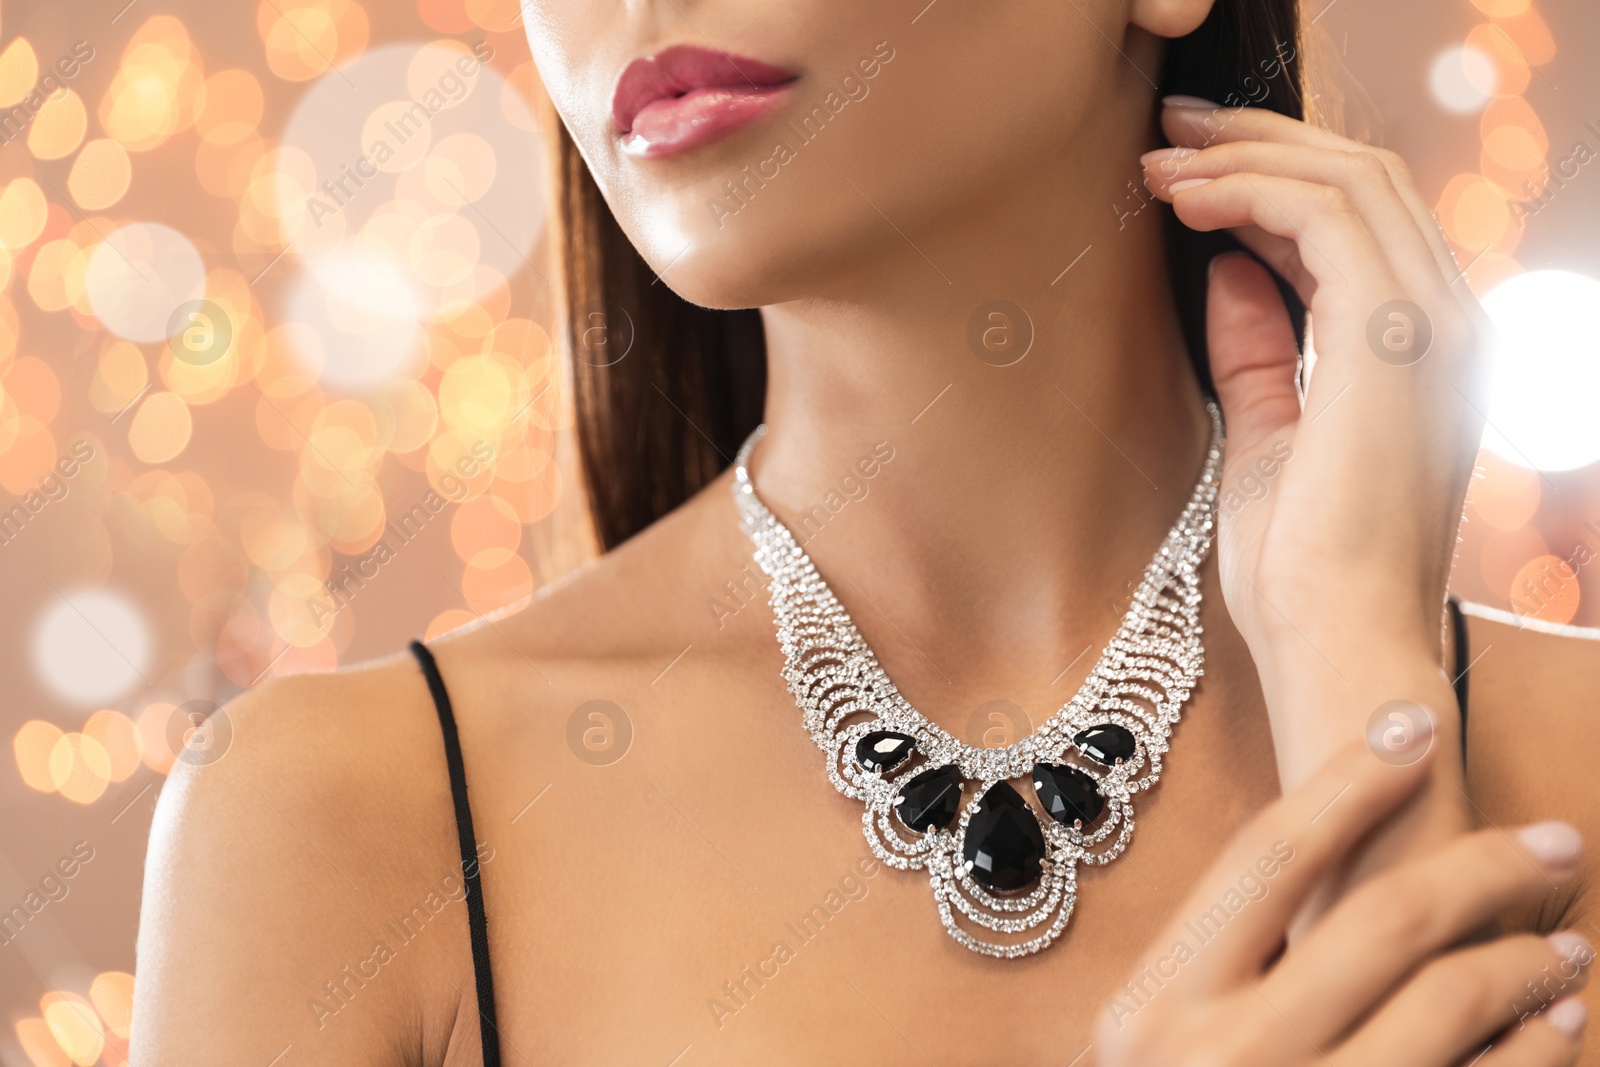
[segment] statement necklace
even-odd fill
[[[1157,783],[1171,733],[1202,670],[1199,570],[1211,546],[1222,446],[1221,411],[1207,403],[1213,431],[1202,473],[1185,508],[1150,562],[1116,633],[1075,696],[1032,734],[1006,747],[984,748],[962,743],[904,699],[791,531],[762,503],[749,477],[748,459],[766,427],[757,427],[735,458],[733,493],[758,563],[770,578],[770,601],[785,662],[783,675],[803,714],[802,723],[826,758],[829,778],[840,793],[864,804],[863,831],[873,853],[893,869],[927,871],[940,921],[953,939],[974,952],[1005,959],[1031,955],[1051,945],[1065,929],[1076,901],[1078,865],[1109,863],[1126,849],[1133,830],[1133,795]],[[1010,782],[1029,778],[1044,818]]]

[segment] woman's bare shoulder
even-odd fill
[[[1579,827],[1590,844],[1583,877],[1538,915],[1536,925],[1550,927],[1598,917],[1596,886],[1600,884],[1600,790],[1594,789],[1596,753],[1600,753],[1600,717],[1596,694],[1600,692],[1600,629],[1551,625],[1487,607],[1465,604],[1470,640],[1468,682],[1468,785],[1481,822],[1504,827],[1548,819],[1563,819]]]
[[[466,943],[466,926],[440,734],[416,661],[404,654],[346,672],[275,679],[215,712],[214,737],[227,738],[177,762],[158,802],[148,855],[138,949],[141,996],[134,1029],[134,1063],[271,1062],[292,1045],[304,1062],[440,1062],[464,991],[470,1003],[470,966],[457,947]],[[210,1047],[196,1048],[196,1034],[206,1034]]]

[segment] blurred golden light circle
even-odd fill
[[[120,142],[110,139],[98,139],[86,143],[74,163],[68,178],[68,191],[79,207],[87,211],[96,211],[108,208],[120,201],[127,191],[131,181],[131,163],[126,150]]]
[[[459,63],[475,64],[479,62],[465,43],[455,40],[437,40],[429,42],[418,49],[409,64],[406,74],[406,88],[412,100],[422,101],[427,98],[430,106],[439,105],[436,110],[446,110],[457,105],[469,96],[476,79],[462,77]],[[462,90],[449,91],[450,85],[462,85]]]
[[[1479,174],[1461,174],[1451,179],[1440,198],[1436,213],[1447,235],[1452,241],[1476,254],[1486,250],[1508,252],[1520,242],[1521,232],[1512,215],[1507,191]]]
[[[53,991],[46,994],[40,1001],[41,1013],[53,1036],[63,1052],[79,1067],[90,1067],[100,1056],[105,1046],[103,1027],[92,1005],[83,998],[72,994]]]
[[[328,633],[333,618],[339,610],[339,603],[319,579],[307,574],[290,574],[276,583],[269,598],[268,615],[275,632],[283,641],[297,648],[313,647]]]
[[[49,759],[49,773],[56,790],[68,799],[80,804],[90,804],[103,794],[110,780],[111,762],[109,755],[99,742],[80,733],[70,732],[63,735],[52,749]]]
[[[166,734],[172,714],[177,710],[177,705],[167,701],[154,701],[141,708],[136,721],[141,738],[143,760],[146,766],[160,774],[168,774],[176,756]]]
[[[492,494],[486,494],[459,506],[451,518],[451,542],[458,556],[470,566],[490,570],[503,566],[515,554],[521,543],[522,525],[511,504]]]
[[[64,89],[48,98],[35,115],[28,132],[27,143],[30,151],[37,159],[54,160],[63,158],[77,149],[87,131],[87,114],[81,98],[70,89]]]
[[[101,353],[89,389],[89,401],[96,411],[114,414],[120,412],[140,394],[148,383],[148,369],[143,352],[135,345],[125,340],[115,339]]]
[[[110,1030],[120,1038],[127,1038],[131,1030],[131,1017],[135,980],[133,974],[117,971],[107,971],[96,976],[90,986],[89,997],[94,1007]]]
[[[197,131],[205,141],[221,144],[236,143],[255,131],[261,119],[264,108],[263,90],[254,75],[244,69],[229,69],[213,73],[205,82],[204,108],[196,122]]]
[[[47,424],[52,421],[59,407],[61,392],[60,383],[55,371],[49,364],[35,356],[24,356],[13,361],[0,377],[5,393],[15,404],[19,413],[41,424]]]
[[[392,428],[389,449],[396,453],[412,452],[426,445],[432,437],[438,422],[437,404],[432,393],[420,383],[412,379],[402,379],[387,386],[380,394],[379,402],[384,405],[392,422]]]
[[[21,777],[25,785],[39,792],[50,793],[56,791],[56,780],[51,771],[51,756],[57,744],[65,735],[61,729],[53,724],[40,720],[29,720],[19,729],[13,740],[14,757]]]
[[[1555,624],[1567,624],[1576,615],[1581,598],[1577,573],[1558,556],[1546,554],[1528,561],[1512,581],[1510,593],[1511,606],[1517,615]]]
[[[192,436],[193,424],[188,404],[177,394],[169,392],[157,392],[149,395],[140,405],[131,422],[128,433],[129,443],[136,457],[148,464],[163,464],[175,458],[185,450]]]
[[[1505,96],[1516,96],[1524,92],[1531,81],[1531,69],[1528,62],[1499,28],[1487,22],[1474,27],[1467,35],[1465,47],[1473,49],[1488,60],[1487,66],[1493,70],[1492,84],[1478,86],[1484,93]],[[1474,72],[1469,70],[1468,75],[1472,81]]]
[[[46,242],[38,249],[29,273],[27,290],[36,305],[45,312],[58,312],[78,304],[86,294],[89,258],[72,240],[64,238]]]
[[[478,614],[465,609],[453,608],[439,613],[427,625],[423,639],[430,642],[436,638],[474,622],[481,618]]]
[[[143,748],[137,726],[130,718],[115,710],[96,711],[87,721],[83,731],[85,736],[99,742],[109,758],[108,778],[113,782],[121,782],[133,774],[142,763]]]
[[[1542,16],[1530,7],[1520,13],[1496,19],[1496,26],[1508,38],[1522,58],[1528,63],[1539,66],[1550,63],[1557,55],[1557,46],[1550,28]]]
[[[506,33],[518,30],[521,22],[522,9],[517,0],[466,0],[466,12],[477,25],[491,32]]]
[[[48,217],[48,203],[41,189],[31,178],[19,177],[10,182],[0,194],[0,245],[16,251],[30,245],[42,232]]]
[[[34,1017],[20,1019],[14,1024],[18,1042],[32,1067],[71,1067],[73,1061],[62,1051],[46,1021],[41,1018]]]
[[[18,36],[0,54],[0,107],[10,107],[19,103],[31,92],[35,90],[39,74],[37,57],[30,43],[25,38]]]

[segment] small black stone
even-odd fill
[[[858,740],[855,749],[855,761],[865,769],[871,772],[885,773],[898,767],[910,758],[915,749],[915,739],[905,734],[889,731],[876,731],[867,734]]]
[[[1045,849],[1043,833],[1038,819],[1020,794],[1009,783],[1002,781],[992,785],[981,798],[967,825],[963,853],[973,879],[993,892],[1011,892],[1028,886],[1039,879]]]
[[[962,779],[959,769],[952,764],[922,771],[907,781],[894,801],[895,811],[901,822],[914,831],[921,833],[933,828],[947,828],[958,814],[962,797]]]
[[[1074,743],[1091,759],[1108,766],[1113,766],[1122,761],[1130,759],[1135,755],[1137,744],[1133,734],[1123,726],[1113,723],[1104,723],[1089,728],[1074,736]]]
[[[1095,821],[1104,809],[1105,801],[1094,778],[1077,767],[1040,762],[1033,767],[1033,782],[1036,793],[1047,814],[1065,827],[1087,826]]]

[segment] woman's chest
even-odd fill
[[[723,686],[663,700],[638,691],[576,705],[560,745],[520,773],[497,776],[480,836],[496,848],[484,871],[501,1026],[508,1040],[536,1060],[569,1063],[978,1063],[1014,1056],[1070,1064],[1088,1043],[1095,1011],[1127,983],[1135,963],[1238,825],[1277,793],[1271,744],[1259,706],[1199,693],[1179,727],[1159,785],[1138,797],[1138,824],[1127,852],[1106,866],[1080,867],[1064,933],[1052,946],[1026,959],[998,960],[974,954],[947,935],[927,870],[895,870],[868,847],[861,803],[839,794],[781,688]],[[1160,989],[1147,980],[1124,995],[1134,1012]],[[1202,933],[1218,914],[1194,916]],[[1238,900],[1262,891],[1249,882]]]

